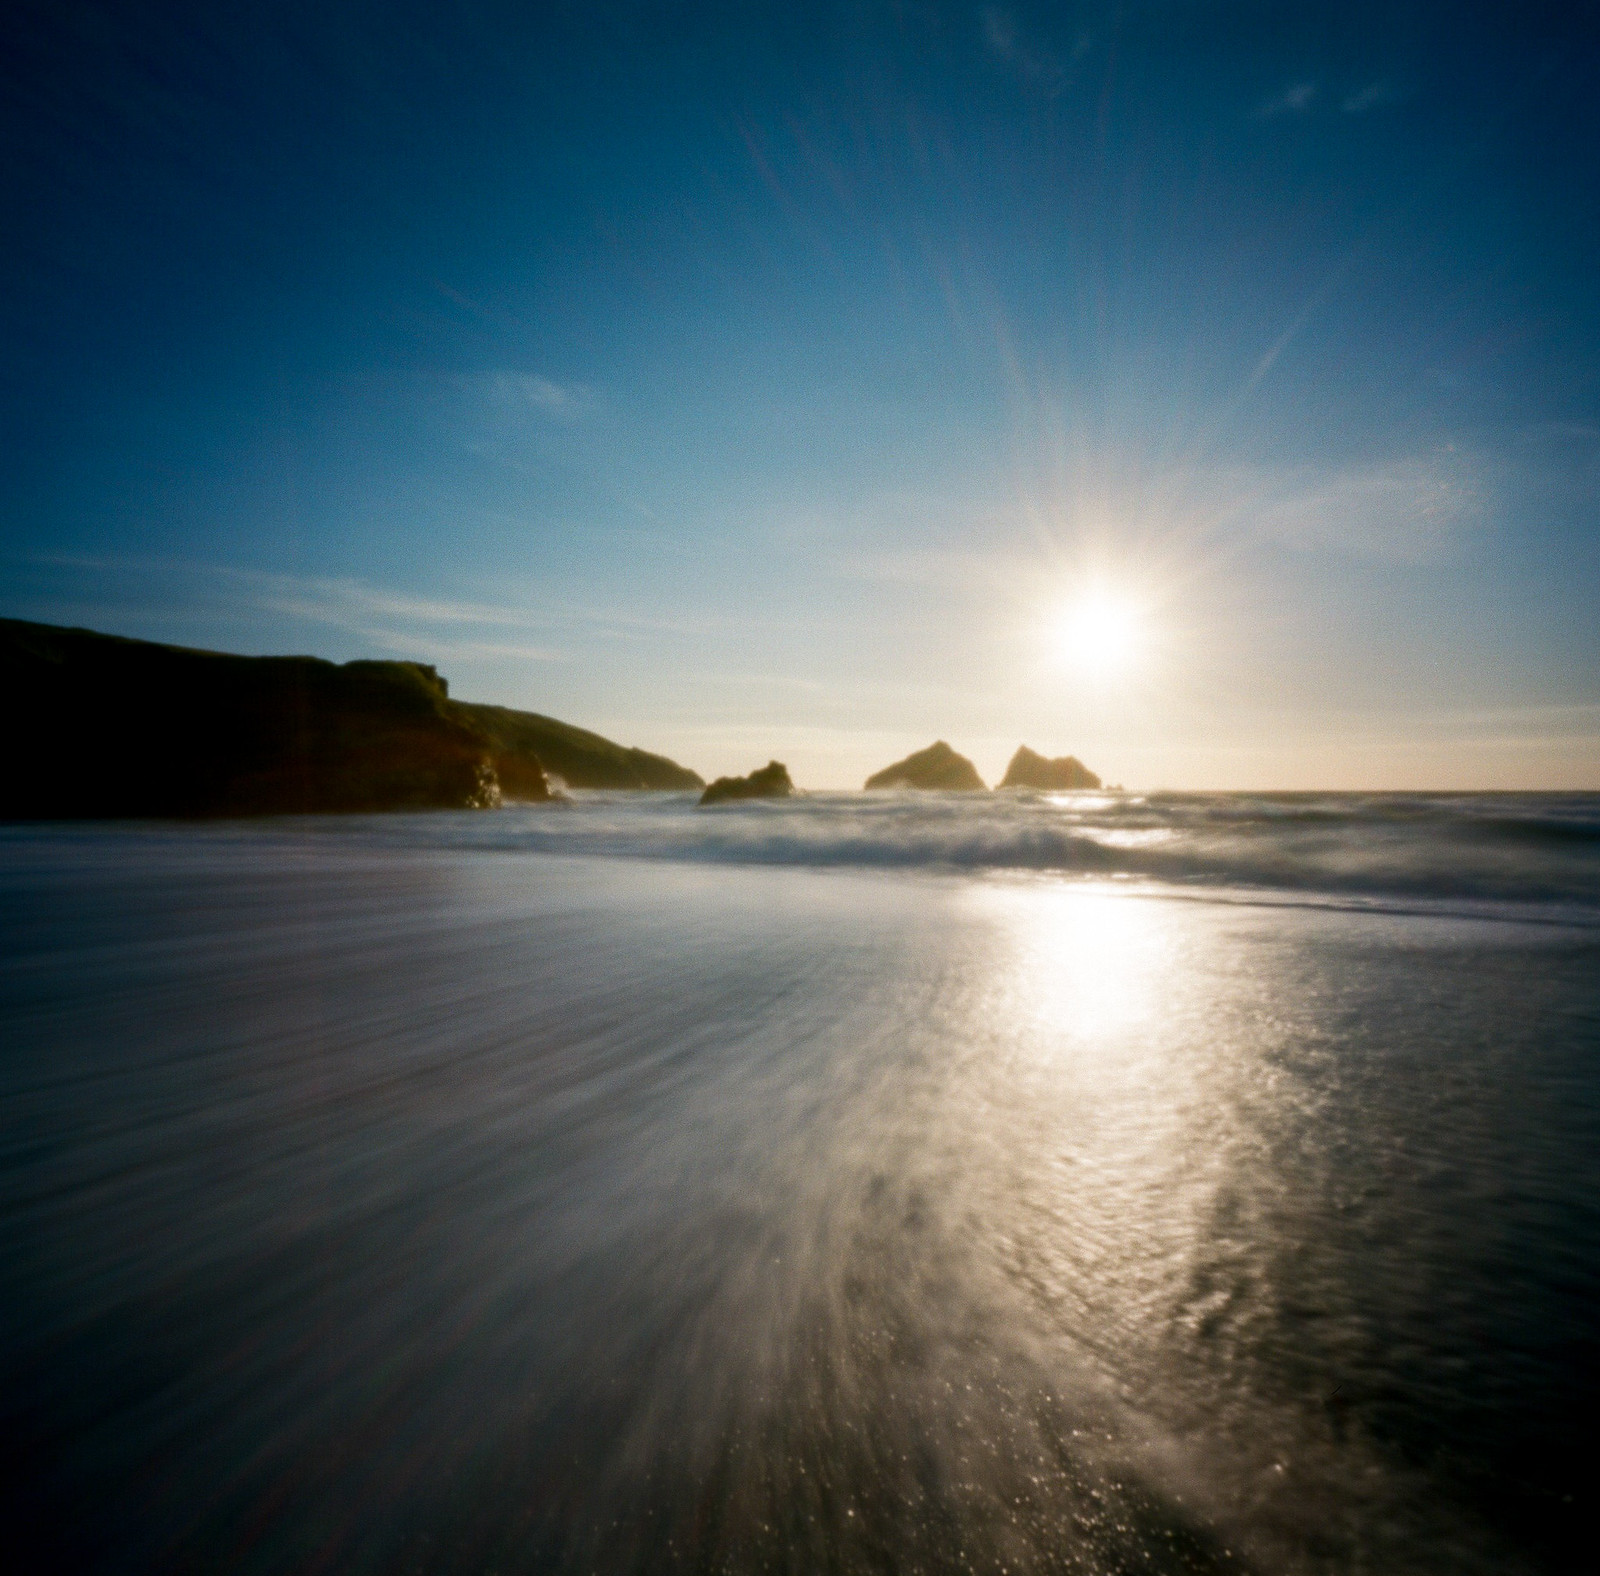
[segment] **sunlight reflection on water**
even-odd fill
[[[1018,1026],[1033,1020],[1065,1037],[1069,1055],[1111,1057],[1110,1037],[1149,1017],[1156,1007],[1159,971],[1172,960],[1176,938],[1162,908],[1101,886],[1071,886],[1054,883],[993,883],[977,888],[974,906],[995,916],[1005,926],[1014,954],[1010,1009]]]
[[[1507,1451],[1527,1460],[1572,1411],[1594,1263],[1594,1080],[1575,1072],[1599,975],[1589,932],[1163,898],[1052,878],[786,871],[359,845],[311,830],[299,846],[268,833],[150,843],[97,831],[41,843],[0,890],[6,934],[2,1270],[17,1293],[0,1317],[10,1437],[29,1442],[12,1509],[88,1569],[661,1570],[1489,1571],[1539,1566],[1521,1514],[1548,1501],[1508,1485]]]

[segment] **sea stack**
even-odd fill
[[[1051,790],[1074,789],[1099,789],[1102,785],[1101,779],[1074,756],[1046,758],[1024,745],[1018,747],[998,788],[1025,788]]]
[[[699,802],[701,807],[734,800],[787,797],[794,793],[794,786],[785,765],[772,760],[767,766],[742,777],[724,777],[716,779],[705,790]]]
[[[866,789],[908,788],[922,790],[965,791],[983,791],[986,787],[971,761],[954,751],[947,742],[940,740],[869,777],[864,785]]]

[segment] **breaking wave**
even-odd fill
[[[1357,898],[1570,905],[1600,917],[1600,794],[889,794],[823,793],[698,809],[693,794],[579,794],[565,805],[509,808],[496,813],[317,823],[361,841],[442,842],[450,847],[748,864],[1056,873],[1062,876],[1206,888],[1245,888]]]

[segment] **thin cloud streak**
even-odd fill
[[[1344,467],[1333,471],[1292,471],[1273,484],[1270,479],[1245,514],[1250,529],[1259,537],[1299,551],[1411,564],[1432,561],[1448,553],[1462,534],[1484,518],[1487,488],[1479,466],[1468,456],[1448,446],[1434,453],[1380,464]]]
[[[1342,112],[1351,115],[1360,115],[1376,108],[1400,102],[1404,95],[1393,83],[1381,79],[1348,95],[1341,104]]]
[[[102,555],[27,555],[26,563],[126,581],[137,576],[160,582],[199,582],[214,601],[288,616],[371,639],[417,643],[428,626],[454,626],[550,633],[575,631],[607,638],[643,638],[667,634],[696,640],[710,636],[806,627],[802,621],[738,616],[694,618],[656,616],[584,604],[565,597],[557,612],[458,599],[413,596],[351,578],[293,575],[199,562]],[[535,660],[564,661],[572,655],[563,648],[532,645],[495,645],[500,654],[519,654]],[[455,642],[455,648],[465,653],[473,643]],[[147,602],[139,610],[155,611]]]
[[[1317,83],[1306,81],[1292,85],[1282,93],[1267,100],[1258,110],[1258,118],[1269,119],[1285,115],[1302,113],[1309,109],[1317,94]]]
[[[1071,67],[1051,52],[1023,40],[1016,19],[1009,11],[996,7],[987,7],[980,13],[985,44],[991,55],[1010,68],[1025,81],[1050,93],[1060,92],[1067,84]],[[1088,51],[1092,42],[1091,35],[1084,33],[1079,35],[1071,57],[1074,63]]]
[[[298,576],[219,565],[87,555],[37,555],[28,560],[37,565],[100,576],[139,577],[167,584],[199,581],[211,606],[234,604],[236,608],[271,613],[340,630],[392,650],[447,652],[454,655],[493,654],[537,661],[564,661],[569,654],[553,647],[526,643],[440,638],[429,629],[452,628],[546,630],[551,621],[520,609],[453,599],[418,597],[345,578]],[[145,603],[140,612],[161,612]]]
[[[473,375],[463,380],[468,388],[481,396],[494,407],[512,413],[530,408],[549,416],[569,417],[577,414],[593,403],[592,391],[582,384],[563,384],[541,375],[509,370],[496,370]]]

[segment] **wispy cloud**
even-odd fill
[[[1380,79],[1346,96],[1341,105],[1344,114],[1359,115],[1377,108],[1399,102],[1403,95],[1395,84],[1387,80]]]
[[[1481,467],[1467,454],[1449,445],[1430,454],[1387,462],[1325,470],[1306,469],[1259,477],[1246,491],[1236,517],[1257,536],[1300,551],[1363,557],[1398,563],[1421,563],[1442,555],[1484,515],[1487,489]]]
[[[452,599],[418,597],[379,588],[358,580],[294,576],[220,568],[209,572],[250,588],[256,606],[361,633],[397,632],[396,638],[412,639],[426,629],[535,632],[547,635],[580,632],[584,639],[650,639],[664,634],[691,638],[805,627],[802,622],[777,619],[770,614],[664,617],[636,613],[625,608],[588,605],[564,597],[556,610]],[[568,660],[568,651],[550,646],[476,642],[453,636],[464,655],[491,651],[549,661]]]
[[[1291,114],[1303,113],[1309,109],[1317,96],[1317,84],[1310,81],[1303,81],[1292,85],[1282,92],[1271,97],[1260,106],[1257,112],[1259,117],[1265,119]]]
[[[418,595],[347,577],[307,576],[199,562],[114,555],[30,554],[22,562],[52,572],[55,583],[29,615],[55,622],[72,608],[72,616],[126,623],[131,613],[136,623],[166,630],[159,638],[215,640],[217,629],[258,625],[266,614],[276,631],[299,623],[342,631],[375,650],[400,656],[457,657],[497,656],[544,662],[570,661],[574,644],[656,641],[661,637],[695,640],[809,627],[809,620],[775,618],[770,611],[665,616],[624,606],[590,604],[567,595],[552,604],[549,587],[530,588],[527,603]],[[501,594],[515,597],[514,585]]]
[[[546,643],[516,638],[516,634],[549,633],[551,621],[525,609],[466,600],[415,596],[350,578],[302,576],[216,565],[80,555],[52,555],[32,562],[72,573],[75,580],[114,580],[126,608],[163,621],[237,622],[241,617],[261,614],[342,631],[385,653],[433,658],[496,657],[545,662],[566,660],[567,652]]]
[[[215,575],[253,587],[258,604],[276,610],[338,617],[356,616],[414,623],[491,625],[513,627],[535,627],[535,622],[517,611],[477,603],[414,597],[377,588],[352,580],[296,577],[230,569],[216,569]]]
[[[1023,37],[1015,16],[1000,7],[986,7],[980,14],[985,45],[992,56],[1010,68],[1026,81],[1050,92],[1058,92],[1066,86],[1072,67],[1092,46],[1092,35],[1080,33],[1067,60]]]
[[[477,375],[469,381],[484,398],[503,410],[531,409],[550,415],[572,416],[587,406],[592,400],[590,389],[578,384],[562,384],[543,376],[513,371],[499,370]]]
[[[433,657],[505,657],[536,661],[564,661],[565,653],[551,646],[467,636],[465,630],[539,630],[547,627],[542,621],[517,610],[476,603],[413,597],[350,580],[296,577],[223,569],[215,571],[219,579],[237,584],[256,608],[306,622],[336,628],[392,649],[402,649]]]

